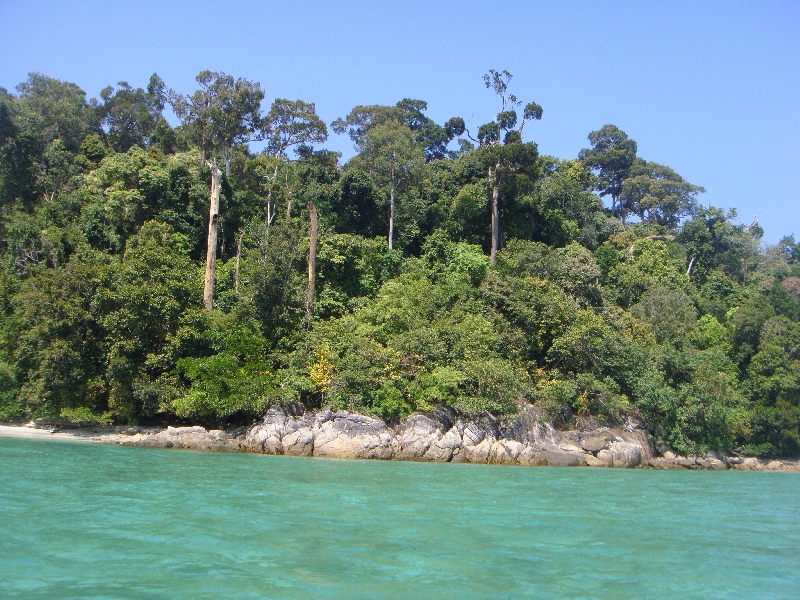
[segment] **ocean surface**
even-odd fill
[[[0,438],[0,598],[116,599],[285,598],[659,598],[800,598],[800,473],[621,470],[333,460],[239,454],[223,454]]]

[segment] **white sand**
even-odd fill
[[[100,439],[97,433],[86,431],[75,430],[75,431],[51,433],[49,429],[38,429],[22,425],[18,426],[0,425],[0,437],[9,437],[31,439],[40,439],[66,441],[100,442]]]

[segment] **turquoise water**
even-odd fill
[[[0,598],[8,598],[545,598],[800,598],[800,474],[774,473],[570,469],[330,460],[236,454],[224,454],[9,439],[0,439]]]

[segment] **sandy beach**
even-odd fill
[[[52,432],[48,429],[43,429],[31,427],[24,425],[0,425],[0,437],[7,437],[31,439],[39,439],[61,441],[94,442],[100,442],[102,441],[98,433],[90,430],[80,430]]]

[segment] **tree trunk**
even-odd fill
[[[688,275],[686,276],[691,276],[694,264],[695,264],[695,256],[692,256],[686,273]]]
[[[239,236],[237,245],[237,249],[235,267],[235,291],[238,297],[239,285],[240,266],[242,247],[243,239],[244,235],[244,231],[242,231]]]
[[[308,206],[310,217],[310,239],[308,269],[308,291],[306,311],[309,319],[313,318],[314,312],[315,287],[316,275],[316,256],[318,237],[318,217],[317,210],[313,202],[309,201]]]
[[[211,310],[213,305],[213,294],[215,271],[217,240],[217,236],[219,221],[219,203],[221,184],[221,178],[222,174],[217,165],[215,158],[207,162],[207,164],[211,170],[212,179],[211,184],[209,223],[206,268],[205,273],[203,299],[206,310]]]
[[[288,169],[286,170],[285,187],[287,198],[287,206],[286,217],[288,220],[291,216],[293,201],[290,188],[288,184]],[[277,166],[276,168],[276,177],[277,175]]]
[[[394,216],[395,210],[395,186],[393,181],[390,190],[390,212],[389,227],[388,242],[388,246],[390,250],[393,248]]]
[[[492,175],[492,171],[490,167],[489,172],[489,176],[492,186],[491,225],[492,231],[492,235],[490,257],[490,264],[495,264],[497,252],[499,248],[500,236],[499,213],[499,189],[497,181],[491,181]]]
[[[233,155],[233,148],[224,150],[223,158],[225,163],[225,175],[229,180],[230,174],[230,167]]]

